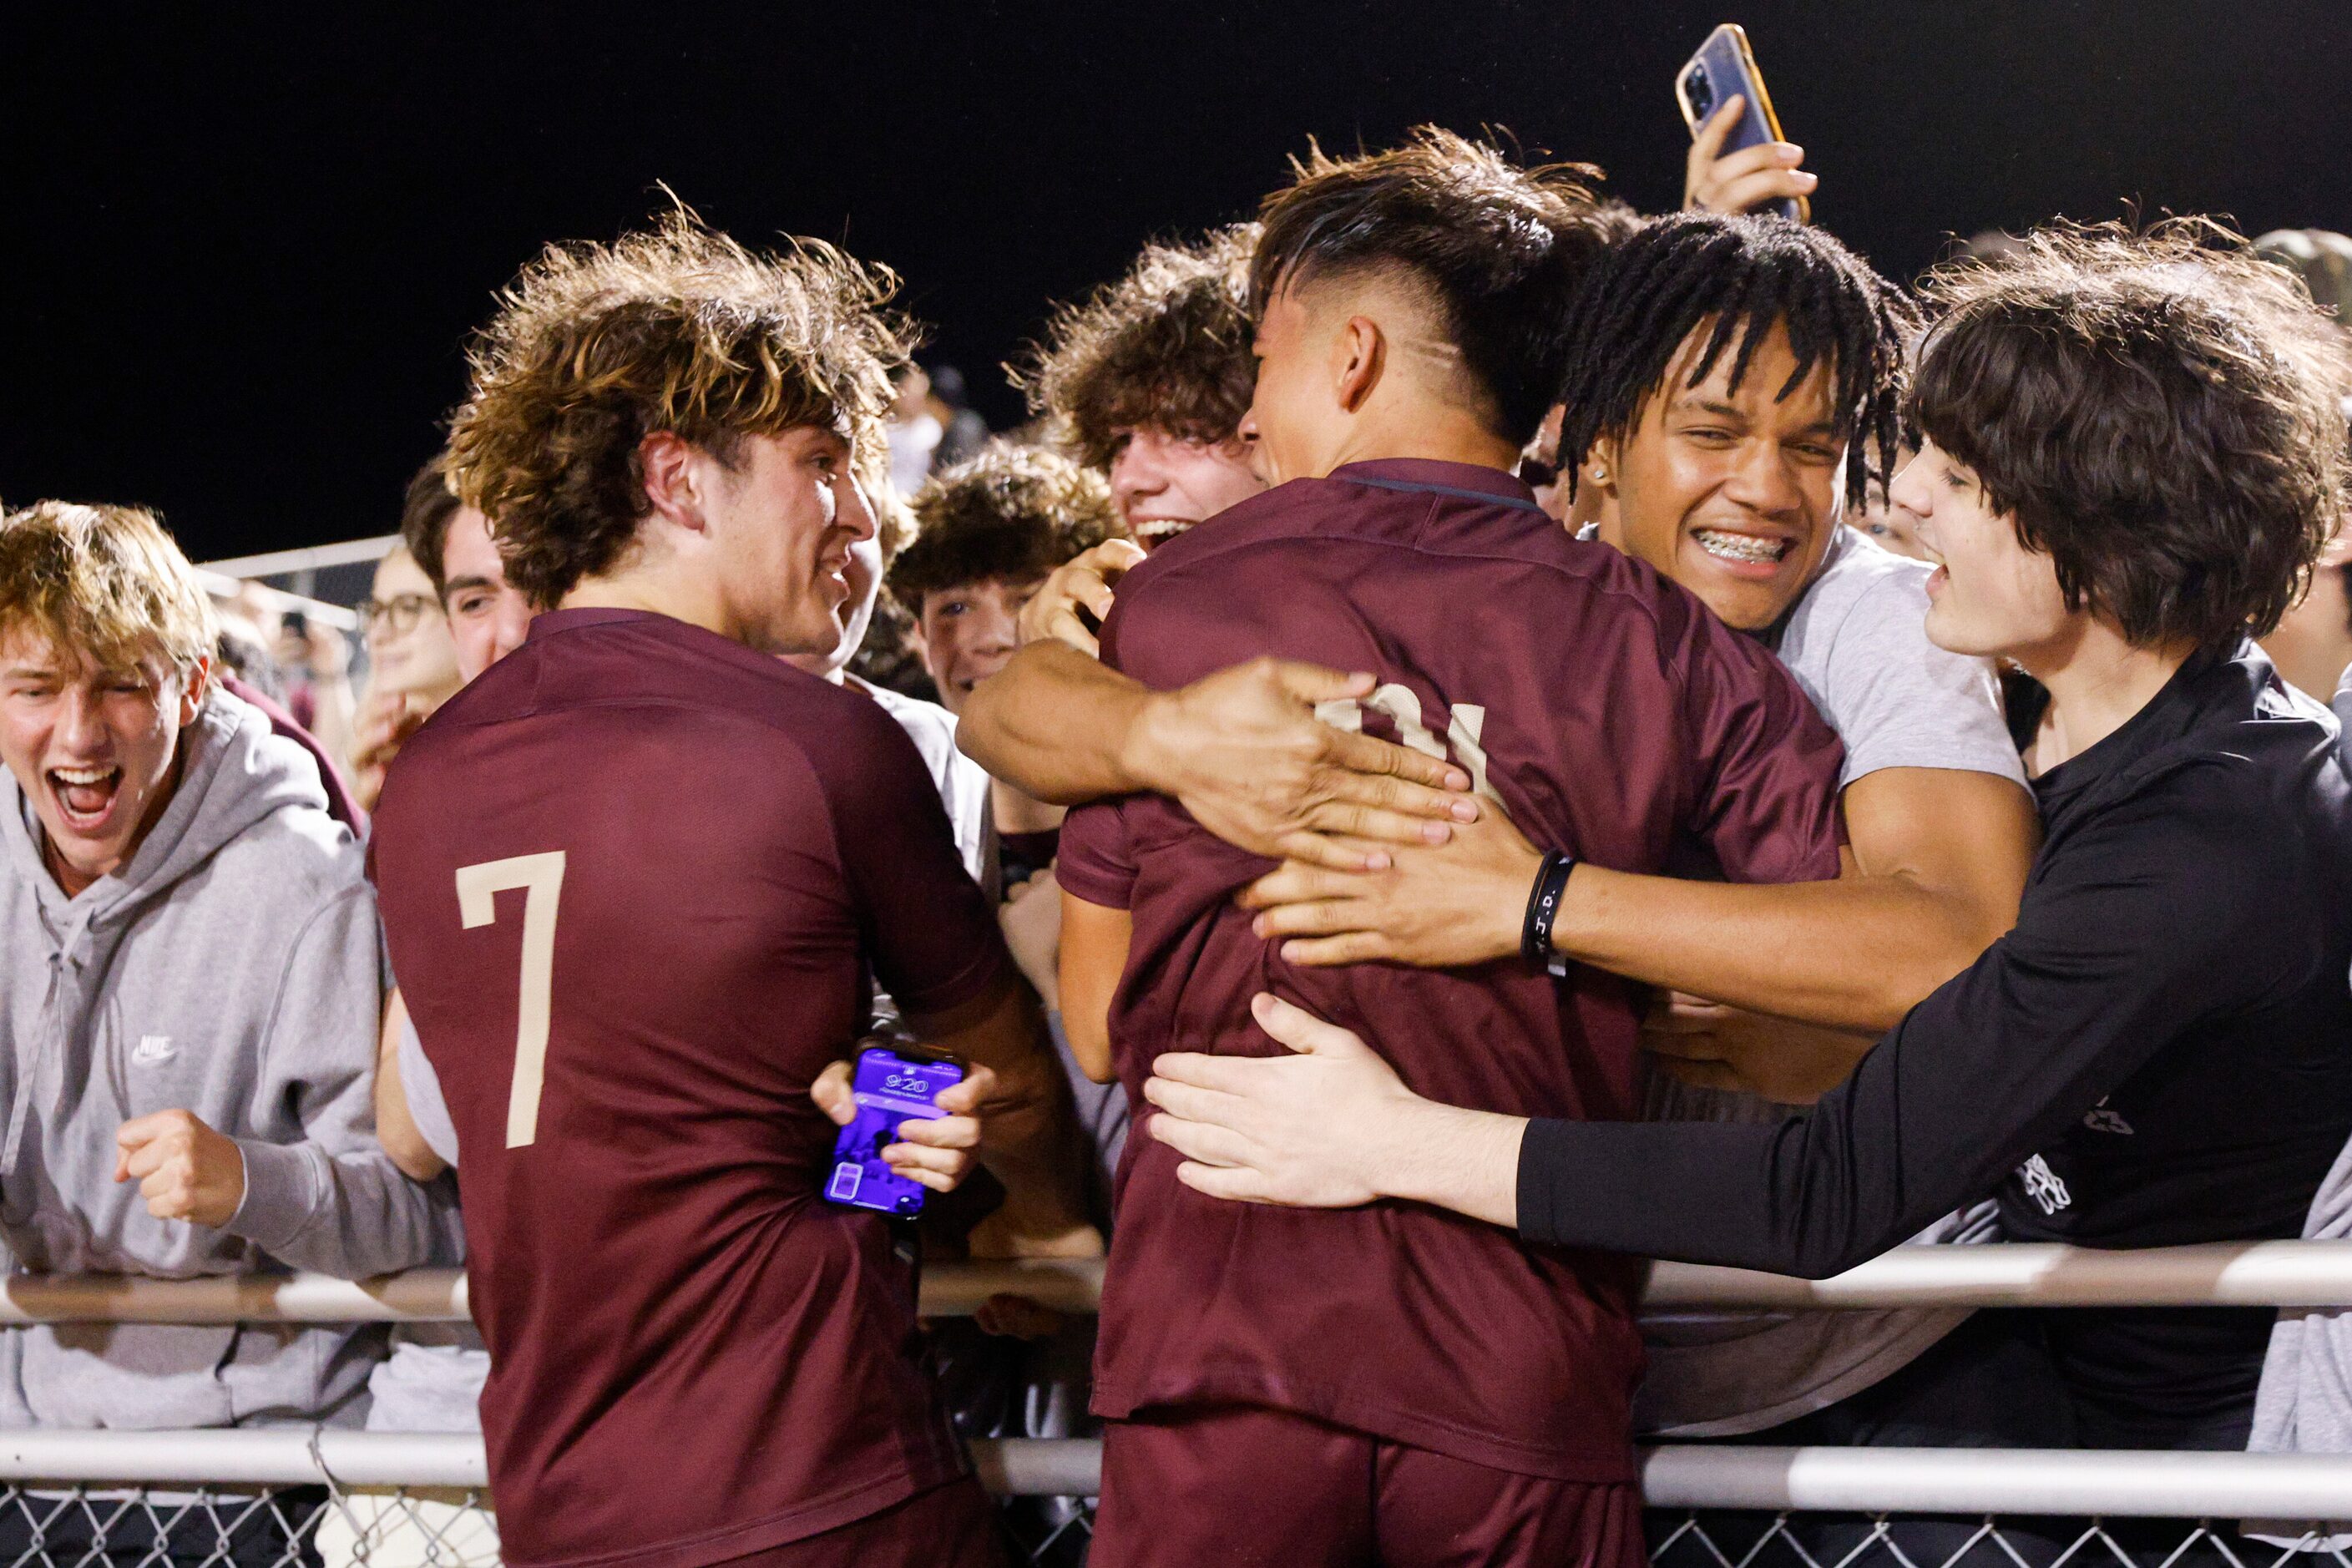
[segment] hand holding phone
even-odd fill
[[[1770,211],[1800,222],[1810,219],[1808,195],[1819,183],[1814,175],[1801,170],[1802,150],[1785,140],[1742,28],[1734,23],[1719,26],[1676,75],[1675,95],[1695,139],[1686,164],[1685,208],[1728,214],[1753,210]]]
[[[828,1201],[908,1218],[921,1213],[927,1189],[950,1190],[969,1170],[979,1138],[979,1124],[971,1115],[987,1069],[978,1068],[971,1082],[962,1062],[871,1046],[859,1053],[844,1097],[839,1063],[811,1091],[822,1108],[842,1126],[823,1194]]]

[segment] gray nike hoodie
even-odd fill
[[[122,869],[68,900],[44,865],[37,818],[11,774],[0,793],[0,1005],[9,1047],[0,1057],[0,1233],[22,1269],[189,1278],[306,1268],[355,1279],[458,1257],[453,1187],[416,1185],[400,1173],[374,1140],[371,1090],[384,983],[378,921],[359,845],[329,816],[316,763],[254,708],[215,688],[186,731],[181,784],[155,826]],[[370,1363],[383,1352],[383,1327],[63,1325],[12,1331],[0,1364],[0,1425],[161,1429],[362,1420]],[[115,1183],[116,1131],[126,1119],[179,1107],[239,1142],[247,1185],[240,1210],[220,1229],[150,1217],[136,1183]]]
[[[2352,1308],[2292,1308],[2280,1310],[2261,1374],[2249,1447],[2254,1452],[2352,1453]],[[2320,1184],[2307,1215],[2302,1238],[2352,1247],[2352,1145],[2347,1145]],[[2305,1551],[2340,1553],[2352,1546],[2352,1507],[2343,1518],[2315,1527],[2307,1521],[2250,1521],[2242,1528],[2256,1538]],[[2343,728],[2342,754],[2346,765],[2352,768],[2352,670],[2347,670],[2331,705]]]

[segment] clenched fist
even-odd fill
[[[218,1226],[226,1224],[239,1209],[247,1188],[243,1155],[236,1143],[186,1110],[169,1110],[128,1121],[118,1130],[117,1183],[138,1179],[150,1213],[153,1217]]]

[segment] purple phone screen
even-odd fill
[[[824,1195],[829,1201],[906,1217],[919,1214],[929,1189],[891,1171],[881,1157],[881,1150],[898,1140],[897,1130],[903,1121],[936,1118],[936,1095],[963,1079],[964,1068],[957,1062],[902,1054],[884,1047],[869,1047],[860,1052],[852,1086],[858,1114],[839,1134]]]

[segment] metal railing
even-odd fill
[[[2352,1242],[2276,1241],[2111,1252],[2043,1244],[1903,1247],[1830,1279],[1811,1281],[1738,1269],[1673,1264],[1654,1265],[1643,1300],[1653,1306],[1853,1310],[1933,1306],[2000,1307],[2203,1306],[2352,1307]],[[466,1281],[459,1270],[426,1269],[359,1282],[306,1274],[168,1279],[97,1276],[15,1276],[0,1281],[0,1324],[52,1321],[220,1323],[263,1320],[310,1322],[467,1321]],[[1098,1302],[1103,1264],[1097,1259],[932,1265],[923,1276],[920,1309],[929,1317],[968,1315],[994,1294],[1021,1294],[1064,1313],[1091,1313]]]
[[[401,542],[401,535],[394,533],[308,547],[301,547],[198,563],[199,569],[235,578],[253,578],[288,574],[380,560]]]
[[[1645,1497],[1654,1508],[1729,1510],[2317,1520],[2352,1510],[2352,1456],[2069,1451],[2059,1467],[2046,1450],[1727,1447],[1683,1445],[1646,1449],[1641,1465]],[[164,1432],[46,1430],[0,1434],[0,1481],[131,1486],[295,1486],[485,1489],[488,1479],[479,1436],[284,1428]],[[1003,1496],[1085,1496],[1098,1491],[1102,1445],[1092,1439],[980,1439],[971,1444],[976,1467],[990,1490]]]
[[[1652,1549],[1661,1568],[2272,1568],[2315,1552],[2352,1568],[2352,1456],[1673,1445],[1644,1451],[1642,1461]],[[474,1566],[496,1561],[480,1437],[289,1428],[192,1432],[42,1431],[0,1433],[0,1563],[197,1560],[265,1560],[283,1538],[281,1562]],[[1903,1248],[1830,1280],[1804,1281],[1733,1269],[1654,1265],[1644,1300],[1657,1305],[1810,1309],[1969,1306],[2250,1305],[2352,1308],[2352,1243],[2268,1242],[2121,1253],[2025,1244]],[[0,1322],[455,1321],[467,1318],[466,1279],[457,1270],[423,1270],[357,1283],[311,1275],[188,1279],[16,1276],[0,1281]],[[1045,1568],[1082,1563],[1101,1463],[1098,1441],[1006,1438],[971,1445],[982,1483],[1006,1500],[1032,1500],[1007,1515],[1028,1562]],[[925,1273],[920,1306],[928,1316],[968,1314],[994,1294],[1021,1294],[1068,1313],[1092,1312],[1099,1297],[1099,1260],[936,1265]],[[2269,1521],[2258,1540],[2240,1532],[2244,1521]]]

